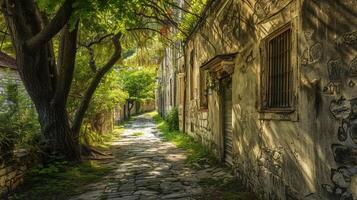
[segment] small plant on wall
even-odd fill
[[[13,150],[18,146],[22,147],[30,145],[39,134],[39,126],[37,120],[37,116],[32,104],[26,94],[24,88],[12,80],[3,80],[0,84],[1,85],[0,104],[0,155],[2,159],[7,160],[11,158]]]
[[[171,109],[167,116],[167,119],[166,119],[168,123],[169,130],[172,131],[179,130],[179,121],[178,110],[176,107]]]

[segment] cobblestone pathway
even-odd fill
[[[113,172],[101,182],[88,186],[88,192],[71,199],[74,200],[102,200],[106,199],[129,200],[145,200],[176,199],[178,200],[199,199],[203,191],[199,184],[199,179],[211,178],[215,179],[233,178],[221,168],[211,168],[207,166],[205,169],[196,170],[190,167],[185,164],[186,155],[184,150],[175,147],[172,143],[163,141],[160,137],[155,124],[149,115],[141,115],[131,124],[126,125],[125,130],[120,140],[113,143],[113,154],[115,158],[107,164],[114,168]]]

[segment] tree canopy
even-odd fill
[[[153,99],[154,97],[154,92],[156,84],[155,82],[156,78],[156,71],[150,68],[136,69],[129,68],[122,71],[121,70],[120,77],[120,85],[122,86],[123,90],[127,92],[128,94],[128,98],[132,100],[141,99]]]
[[[3,16],[2,23],[7,25],[2,31],[4,38],[1,47],[16,55],[18,70],[27,92],[36,107],[42,134],[46,140],[48,152],[65,155],[70,160],[80,160],[79,133],[84,119],[88,111],[106,109],[126,99],[148,98],[153,96],[155,76],[152,67],[157,66],[161,59],[164,46],[168,43],[174,42],[180,35],[184,37],[188,35],[194,24],[200,17],[196,13],[203,8],[205,0],[182,1],[168,0],[60,0],[56,1],[48,0],[33,0],[25,1],[3,0],[1,5]],[[138,71],[119,68],[126,65],[152,68]],[[11,40],[13,48],[8,45]]]

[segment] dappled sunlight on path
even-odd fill
[[[213,168],[202,170],[196,170],[190,167],[185,163],[186,157],[185,151],[174,146],[172,143],[164,141],[159,137],[159,132],[150,115],[139,115],[134,122],[125,125],[125,130],[120,139],[112,143],[112,148],[115,159],[108,161],[107,165],[114,168],[113,172],[107,177],[102,182],[88,186],[88,192],[76,197],[71,200],[111,199],[126,200],[134,200],[141,199],[146,200],[155,199],[178,199],[182,200],[187,199],[200,199],[203,190],[198,183],[200,179],[215,177],[214,174],[220,178],[226,177],[231,178],[231,175],[218,168]]]

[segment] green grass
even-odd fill
[[[108,150],[110,146],[110,142],[116,139],[120,138],[121,135],[124,130],[124,123],[127,123],[125,122],[124,122],[119,125],[114,127],[114,129],[111,134],[105,134],[101,136],[102,140],[91,145],[98,147],[105,150]]]
[[[89,145],[105,151],[109,150],[110,146],[110,142],[116,139],[120,138],[120,136],[124,129],[124,125],[131,122],[129,121],[133,119],[129,119],[122,122],[118,125],[116,125],[111,133],[103,134],[98,134],[94,132],[87,132],[85,138],[86,136],[86,142],[82,141],[82,143],[89,144]]]
[[[192,137],[186,134],[179,131],[170,131],[167,122],[160,116],[155,112],[150,112],[152,113],[147,113],[151,116],[152,116],[157,125],[158,128],[162,133],[163,138],[169,141],[170,141],[178,147],[186,150],[188,154],[187,161],[189,163],[194,164],[192,163],[204,164],[219,165],[219,164],[218,160],[214,157],[212,152],[199,143],[195,141]]]
[[[193,163],[204,164],[209,164],[214,167],[223,167],[219,162],[213,155],[213,153],[202,145],[195,141],[193,138],[186,134],[179,131],[170,131],[167,122],[163,119],[155,112],[150,112],[152,113],[147,113],[154,119],[157,124],[158,128],[162,133],[163,138],[174,143],[177,147],[182,148],[186,150],[188,154],[187,162],[193,164]],[[249,192],[240,182],[234,179],[230,180],[226,182],[222,180],[216,180],[209,178],[207,179],[202,179],[199,183],[202,187],[204,191],[203,194],[202,199],[209,200],[257,200],[253,193]]]
[[[70,197],[86,192],[87,188],[85,186],[89,184],[98,182],[113,169],[101,164],[100,161],[84,161],[78,164],[73,164],[54,158],[54,160],[45,165],[38,165],[32,168],[26,175],[24,184],[16,192],[10,199],[13,200],[61,200],[67,199]],[[119,138],[124,129],[124,125],[127,121],[115,127],[112,133],[93,136],[94,135],[89,136],[90,144],[96,148],[105,151],[109,150],[111,141]]]
[[[234,179],[231,180],[227,182],[222,182],[210,178],[206,179],[200,180],[199,184],[203,187],[204,191],[205,191],[202,198],[208,200],[258,200],[258,199],[253,193],[248,191],[240,182]]]
[[[134,135],[132,136],[139,137],[144,135],[144,133],[142,132],[136,132],[132,134]]]
[[[32,171],[26,178],[26,182],[24,184],[15,195],[14,195],[9,199],[16,200],[50,200],[54,199],[58,200],[67,199],[72,196],[85,192],[85,188],[79,186],[81,186],[100,181],[102,177],[108,174],[112,169],[107,167],[102,166],[95,161],[87,161],[80,164],[73,165],[65,164],[52,164],[48,166],[35,168]]]

